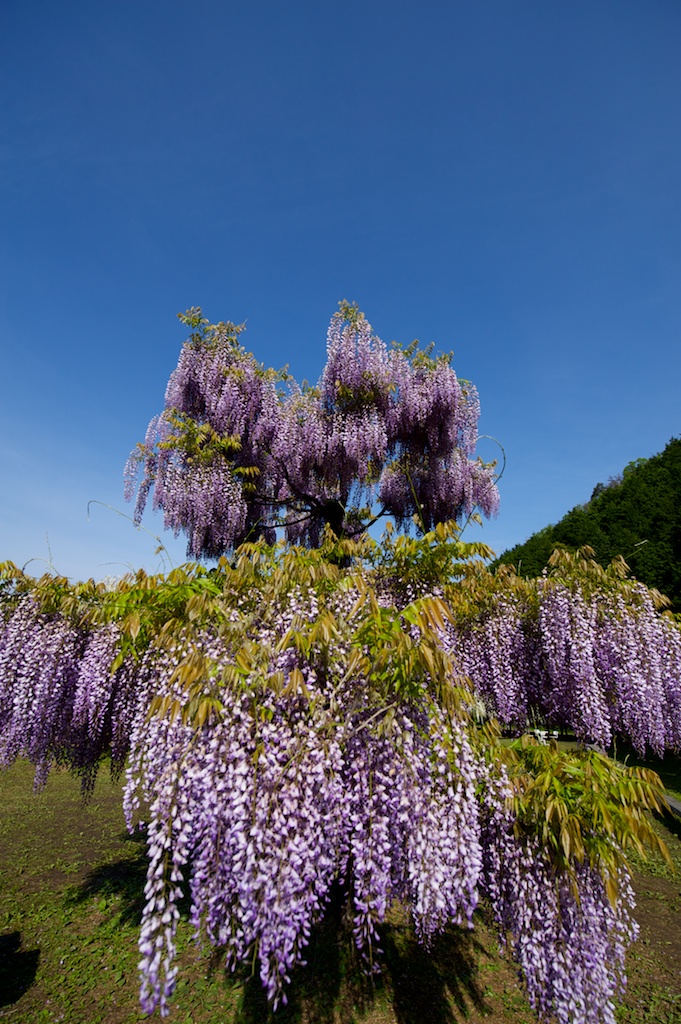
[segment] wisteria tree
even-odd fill
[[[126,775],[124,805],[129,828],[147,828],[149,865],[140,938],[142,1007],[167,1013],[176,978],[175,939],[181,897],[187,894],[198,940],[220,951],[228,968],[257,963],[268,998],[277,1007],[334,892],[342,894],[356,944],[370,972],[381,967],[381,928],[395,901],[410,911],[416,935],[426,946],[448,924],[472,928],[479,900],[486,900],[522,972],[530,1002],[539,1015],[567,1024],[614,1024],[614,1002],[624,987],[624,953],[637,934],[627,850],[663,849],[644,812],[662,808],[662,791],[655,773],[623,767],[578,742],[606,747],[614,735],[627,735],[641,751],[681,747],[681,632],[658,596],[628,579],[622,563],[602,571],[588,553],[557,556],[548,574],[533,582],[485,569],[486,546],[462,543],[455,517],[496,510],[493,468],[473,460],[478,414],[476,391],[458,381],[448,360],[382,346],[355,308],[344,305],[330,325],[328,362],[317,389],[302,389],[258,364],[241,347],[233,325],[210,325],[194,310],[184,318],[195,330],[169,383],[165,408],[132,461],[145,471],[137,503],[140,513],[151,487],[171,529],[188,531],[190,552],[220,557],[212,570],[193,563],[160,577],[138,573],[110,586],[46,576],[36,581],[8,562],[0,570],[0,766],[28,756],[41,786],[54,763],[75,770],[88,794],[103,758]],[[576,749],[541,744],[525,731],[533,714],[575,735]],[[365,530],[381,514],[406,526],[415,515],[418,536],[388,528],[378,543]]]
[[[194,330],[168,383],[164,411],[150,422],[145,442],[132,453],[127,472],[127,497],[133,496],[138,470],[144,472],[134,515],[140,519],[152,485],[154,507],[163,508],[166,527],[189,535],[188,553],[194,557],[217,557],[244,541],[273,536],[274,527],[283,525],[288,540],[318,546],[325,524],[338,536],[357,536],[381,516],[391,516],[402,527],[415,515],[424,528],[469,514],[477,507],[488,517],[499,508],[493,466],[474,458],[480,407],[476,387],[457,378],[449,356],[434,357],[416,346],[387,348],[355,306],[343,302],[328,327],[327,362],[317,387],[299,386],[285,372],[265,369],[238,342],[243,328],[230,323],[211,324],[194,308],[179,318]]]

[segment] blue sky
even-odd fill
[[[467,533],[501,552],[561,516],[633,459],[650,456],[681,432],[679,335],[681,324],[681,6],[674,0],[522,0],[318,1],[137,0],[103,4],[74,0],[5,0],[0,15],[0,487],[0,554],[39,574],[50,559],[58,572],[78,578],[121,574],[131,567],[162,568],[154,540],[104,505],[129,513],[122,496],[123,463],[161,402],[185,334],[175,313],[198,304],[212,320],[247,321],[246,344],[262,361],[315,381],[322,369],[328,320],[342,298],[356,300],[384,341],[420,339],[453,352],[456,371],[477,384],[482,402],[481,432],[499,438],[507,454],[499,518]],[[184,541],[163,535],[173,560],[184,559]],[[146,518],[151,533],[163,531],[159,517]],[[481,441],[481,455],[495,457],[493,442]]]

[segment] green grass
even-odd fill
[[[83,805],[77,781],[62,772],[54,773],[43,793],[32,793],[32,769],[23,762],[0,777],[0,1019],[25,1024],[130,1024],[148,1019],[138,1007],[137,936],[146,866],[144,842],[125,833],[121,807],[121,787],[102,774],[91,802]],[[499,953],[495,930],[482,908],[473,932],[450,928],[427,953],[417,945],[411,926],[396,909],[383,930],[384,972],[372,982],[362,971],[338,899],[310,942],[307,967],[297,969],[289,989],[289,1005],[272,1015],[258,980],[244,972],[227,976],[217,958],[196,949],[188,920],[182,920],[178,938],[181,973],[169,1020],[175,1024],[460,1024],[530,1024],[534,1020],[510,962]],[[681,840],[660,823],[680,870],[675,877],[662,865],[644,866],[642,903],[647,940],[637,944],[631,959],[632,984],[618,1018],[624,1024],[677,1024],[681,1019],[681,987],[676,970],[664,968],[665,943],[681,917]],[[669,957],[678,955],[675,943],[670,941]],[[661,934],[654,923],[664,916]]]

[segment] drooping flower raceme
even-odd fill
[[[20,756],[28,757],[36,766],[35,788],[43,786],[52,763],[67,764],[80,775],[84,792],[89,792],[93,786],[100,760],[105,753],[111,753],[113,767],[120,770],[127,755],[136,691],[132,668],[129,664],[111,672],[120,637],[117,626],[109,624],[90,632],[77,629],[65,616],[44,614],[28,596],[23,599],[0,633],[0,765],[7,768]]]
[[[189,883],[196,934],[225,949],[228,966],[251,960],[257,950],[262,983],[275,1006],[283,998],[292,968],[301,961],[313,925],[322,917],[334,882],[341,879],[351,892],[355,940],[370,964],[375,959],[377,932],[395,898],[408,901],[419,936],[426,942],[450,921],[471,925],[481,861],[475,791],[475,758],[461,723],[426,701],[397,712],[389,731],[376,731],[385,714],[380,705],[366,708],[363,680],[342,673],[347,640],[338,634],[334,648],[339,667],[323,662],[324,687],[314,665],[278,648],[281,636],[302,613],[313,616],[317,598],[294,591],[277,629],[268,626],[259,632],[260,647],[268,648],[284,680],[284,691],[220,689],[220,712],[197,731],[170,708],[165,715],[139,716],[133,738],[126,799],[130,824],[138,806],[149,803],[149,869],[140,943],[143,1007],[165,1009],[175,981],[174,940],[181,885]],[[174,650],[165,650],[153,674],[155,688],[183,699],[177,668],[185,641]],[[218,680],[231,661],[230,652],[205,637]],[[353,609],[358,594],[339,594],[337,613]],[[303,691],[285,694],[297,671]]]
[[[657,613],[649,593],[638,585],[629,588],[628,595],[555,581],[549,577],[528,584],[524,594],[501,591],[443,638],[492,714],[511,730],[522,731],[534,717],[556,728],[568,730],[581,740],[606,749],[616,734],[628,739],[642,755],[649,749],[657,754],[681,748],[681,633],[672,620]]]
[[[485,890],[503,934],[507,936],[526,983],[530,1004],[542,1017],[554,1015],[560,1024],[590,1024],[594,1021],[615,1024],[614,1000],[622,994],[625,981],[625,953],[639,932],[633,917],[634,901],[630,877],[623,871],[618,879],[619,898],[615,908],[610,903],[601,874],[586,862],[578,866],[573,878],[556,876],[542,848],[531,840],[518,840],[513,834],[513,822],[507,819],[505,830],[499,817],[485,829]]]

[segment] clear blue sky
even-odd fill
[[[589,498],[594,485],[681,435],[681,5],[675,0],[478,0],[343,0],[190,0],[119,0],[105,5],[84,0],[5,0],[0,11],[0,488],[0,560],[51,559],[58,572],[79,578],[160,566],[153,540],[101,505],[86,509],[91,498],[129,512],[121,493],[125,458],[157,411],[185,334],[174,315],[199,304],[210,318],[248,322],[245,344],[263,361],[315,381],[324,363],[327,322],[341,298],[356,300],[384,341],[420,339],[454,352],[456,372],[478,384],[482,405],[481,431],[499,438],[508,455],[499,518],[469,533],[501,552]],[[167,538],[174,559],[183,560],[184,542]],[[483,440],[480,454],[493,458],[495,445]],[[149,529],[161,533],[160,519],[148,518]]]

